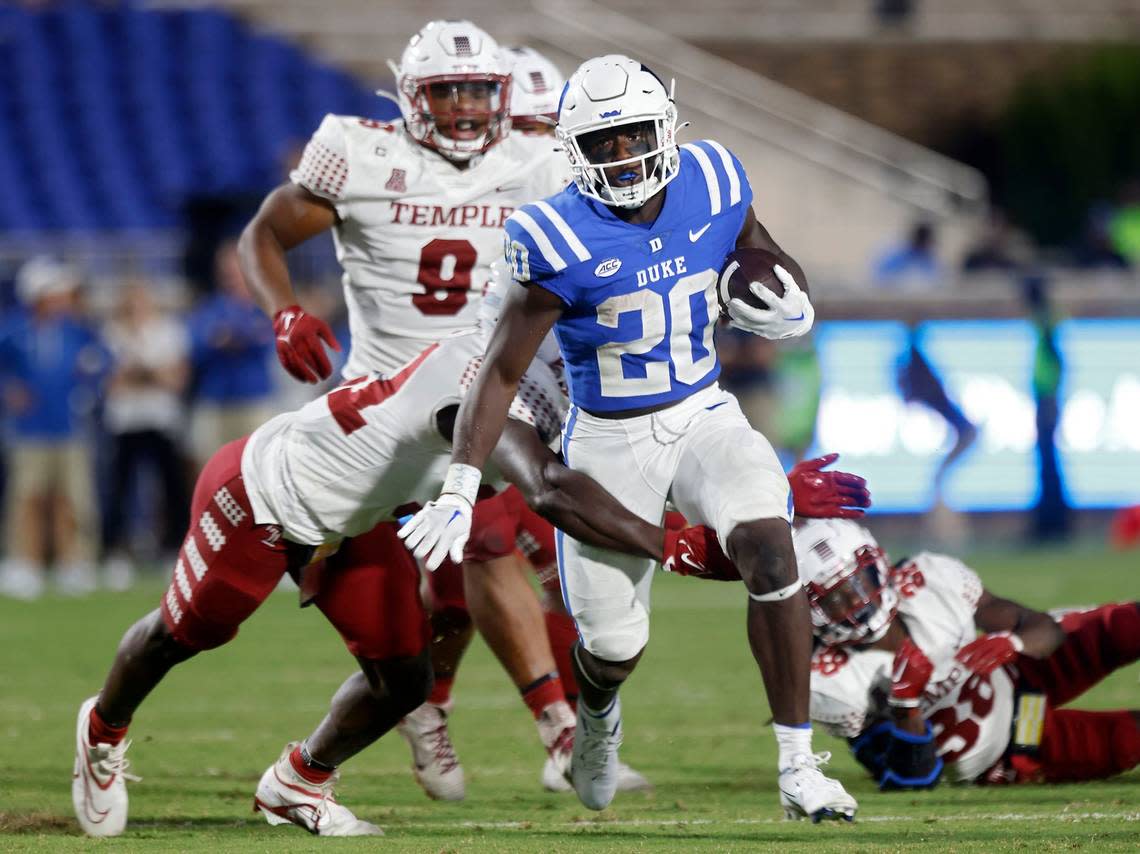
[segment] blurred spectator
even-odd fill
[[[222,445],[250,433],[273,414],[270,402],[273,386],[269,370],[274,341],[272,324],[255,303],[244,281],[237,260],[236,241],[227,241],[218,248],[215,258],[215,293],[202,301],[189,318],[192,361],[195,379],[192,439],[196,458],[200,466]]]
[[[802,337],[780,342],[776,370],[779,405],[775,422],[775,432],[767,436],[788,454],[792,463],[801,461],[814,441],[819,410],[822,384],[821,370],[813,336]]]
[[[112,589],[125,589],[134,577],[134,564],[129,550],[132,488],[137,489],[141,482],[139,475],[150,469],[159,477],[162,510],[159,543],[165,553],[178,551],[188,509],[186,479],[178,441],[184,425],[181,397],[189,375],[189,340],[184,326],[159,310],[148,283],[135,281],[125,286],[116,310],[105,335],[117,363],[109,384],[104,419],[112,446],[108,500],[104,521],[105,583]]]
[[[746,418],[754,429],[766,435],[775,444],[773,430],[778,402],[773,373],[773,367],[778,355],[775,342],[736,329],[724,324],[717,329],[716,347],[721,366],[721,383],[736,396]]]
[[[1033,388],[1036,405],[1036,446],[1041,490],[1037,505],[1034,509],[1030,536],[1033,541],[1062,540],[1068,537],[1071,529],[1070,510],[1066,501],[1062,470],[1056,447],[1055,436],[1060,415],[1059,393],[1064,367],[1057,339],[1053,314],[1048,296],[1048,283],[1040,274],[1030,274],[1023,283],[1023,296],[1037,335],[1034,359]]]
[[[1089,269],[1127,270],[1129,263],[1113,246],[1109,228],[1113,213],[1111,208],[1104,204],[1094,205],[1087,216],[1085,232],[1080,243],[1073,253],[1074,262],[1077,267]]]
[[[21,268],[17,277],[17,292],[24,308],[4,319],[0,335],[0,370],[5,408],[10,417],[8,484],[5,511],[8,556],[0,572],[0,593],[24,599],[36,598],[43,592],[45,568],[50,557],[56,564],[55,582],[61,592],[75,596],[92,591],[96,583],[94,562],[97,527],[97,516],[92,467],[84,421],[96,404],[98,387],[108,368],[110,356],[97,335],[80,316],[77,303],[82,274],[78,269],[47,258],[36,258]]]
[[[1126,184],[1121,193],[1120,205],[1111,217],[1108,227],[1113,248],[1132,266],[1140,265],[1140,179],[1134,179]]]
[[[721,383],[736,395],[745,416],[753,428],[765,435],[785,463],[790,465],[801,460],[813,441],[820,398],[820,373],[813,341],[810,336],[778,343],[722,325],[717,331],[716,347],[722,366]]]
[[[930,290],[940,284],[945,276],[942,266],[935,254],[935,237],[933,226],[925,221],[915,224],[906,240],[901,245],[888,249],[875,260],[872,270],[872,280],[877,287],[899,290]]]
[[[996,272],[1011,272],[1024,267],[1032,258],[1032,249],[1026,240],[1013,229],[1003,211],[995,208],[991,212],[983,232],[979,239],[966,253],[962,263],[962,272],[967,273]]]

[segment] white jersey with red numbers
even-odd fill
[[[299,409],[272,419],[252,434],[242,456],[242,474],[257,524],[278,524],[286,538],[303,544],[322,545],[360,534],[391,517],[398,506],[437,498],[451,460],[451,444],[439,434],[435,418],[441,410],[460,401],[465,376],[472,377],[488,343],[485,330],[471,330],[430,346],[394,372],[374,373],[346,383]],[[567,405],[557,373],[538,359],[526,371],[509,416],[533,425],[546,443],[558,436]]]
[[[343,375],[349,378],[378,370],[390,372],[414,357],[430,343],[473,326],[480,301],[490,277],[489,264],[503,255],[503,224],[516,208],[559,191],[570,180],[566,155],[555,151],[554,139],[511,134],[462,171],[409,136],[400,122],[392,124],[347,116],[327,115],[307,146],[299,166],[290,175],[292,181],[334,204],[340,220],[334,230],[337,256],[344,270],[343,280],[351,337],[351,350]]]
[[[960,561],[944,555],[922,553],[892,569],[889,583],[899,592],[898,618],[903,620],[911,638],[935,666],[922,701],[922,712],[932,726],[939,752],[957,780],[974,780],[1001,758],[1009,742],[1014,702],[1014,687],[1006,671],[998,669],[988,677],[975,676],[954,659],[958,649],[976,638],[974,615],[983,587],[977,575]],[[819,647],[813,655],[811,681],[811,718],[836,737],[854,738],[875,722],[891,717],[887,702],[890,690],[893,653],[871,649]]]

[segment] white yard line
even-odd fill
[[[532,821],[398,822],[389,820],[386,825],[393,830],[404,829],[442,830],[459,828],[493,830],[540,830],[552,828],[603,829],[609,827],[666,827],[732,825],[785,825],[782,819],[695,819],[655,820],[651,819],[615,820],[604,819],[551,823]],[[1073,813],[1058,812],[1054,813],[971,813],[944,815],[931,814],[927,816],[875,815],[857,818],[856,823],[904,823],[911,822],[937,824],[943,822],[989,821],[1019,823],[1043,821],[1052,821],[1072,823],[1106,821],[1140,822],[1140,812],[1089,812]]]

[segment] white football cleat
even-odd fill
[[[553,755],[548,757],[542,768],[541,779],[543,788],[547,791],[557,793],[568,793],[573,791],[573,787],[567,778],[569,767],[569,762],[564,766]],[[623,762],[619,760],[617,791],[621,792],[644,791],[652,791],[653,787],[649,780],[642,774]]]
[[[787,819],[795,821],[809,816],[814,824],[826,819],[853,821],[858,805],[854,798],[846,792],[841,783],[823,775],[819,768],[830,760],[830,751],[817,754],[797,754],[792,757],[790,766],[779,773],[780,799]]]
[[[447,729],[447,711],[444,707],[425,702],[402,719],[396,728],[412,748],[413,772],[416,780],[428,796],[435,800],[460,801],[465,798],[465,776]]]
[[[384,835],[380,827],[358,818],[346,807],[335,800],[333,791],[340,774],[334,773],[324,784],[314,784],[301,777],[292,766],[289,756],[298,743],[289,743],[278,760],[263,774],[257,788],[254,801],[254,811],[261,811],[270,825],[294,824],[317,836],[326,837],[377,836]]]
[[[608,711],[600,717],[586,712],[584,703],[578,702],[576,727],[571,764],[571,782],[582,804],[590,809],[602,810],[611,803],[618,787],[619,769],[618,751],[623,739],[620,700],[616,695]]]
[[[628,765],[624,762],[618,761],[618,779],[617,788],[618,792],[652,791],[653,787],[648,778]]]
[[[540,738],[547,752],[547,758],[541,771],[541,782],[544,789],[553,792],[569,792],[573,790],[569,780],[574,734],[576,725],[574,712],[565,700],[560,700],[545,707],[536,722]]]
[[[125,782],[140,780],[137,776],[127,773],[129,762],[124,756],[131,742],[125,740],[114,746],[104,743],[92,745],[89,739],[90,715],[97,701],[97,696],[84,701],[79,710],[76,728],[76,754],[73,772],[72,791],[73,804],[79,824],[85,834],[96,837],[117,836],[124,831],[128,814],[128,799]]]
[[[561,701],[548,705],[536,722],[541,739],[549,754],[541,772],[541,782],[544,789],[551,792],[566,793],[574,791],[570,781],[570,770],[574,735],[576,723],[575,716],[568,703]],[[646,777],[619,760],[617,791],[651,791],[652,786]]]

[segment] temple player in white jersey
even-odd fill
[[[406,579],[375,573],[361,556],[361,535],[438,492],[449,465],[451,431],[466,375],[472,375],[487,342],[479,329],[433,344],[395,372],[374,372],[323,395],[300,409],[272,419],[249,436],[220,448],[203,470],[193,493],[191,524],[160,606],[126,631],[99,694],[82,703],[77,719],[72,794],[77,818],[87,835],[120,835],[127,822],[127,730],[137,709],[173,667],[200,653],[227,644],[287,573],[300,583],[302,603],[316,605],[338,631],[361,668],[340,687],[324,720],[302,743],[291,743],[258,783],[254,804],[272,824],[294,823],[319,836],[375,835],[380,829],[358,818],[332,796],[339,766],[388,731],[427,696],[432,676],[426,652],[430,631],[418,593],[416,566],[407,566]],[[560,359],[556,346],[547,347],[528,373],[488,475],[511,479],[563,529],[583,538],[674,566],[683,551],[690,565],[727,562],[715,549],[711,532],[699,527],[668,532],[629,513],[592,481],[563,467],[546,444],[557,438],[565,403],[559,380]],[[822,498],[816,483],[808,491]]]
[[[1094,711],[1062,708],[1116,669],[1140,659],[1140,603],[1126,602],[1050,615],[990,593],[973,570],[954,557],[925,551],[891,565],[869,530],[849,520],[811,520],[794,532],[799,568],[812,608],[814,631],[819,642],[812,659],[811,716],[831,734],[848,739],[855,755],[884,790],[932,788],[940,779],[984,783],[1064,782],[1104,778],[1140,765],[1140,710]]]

